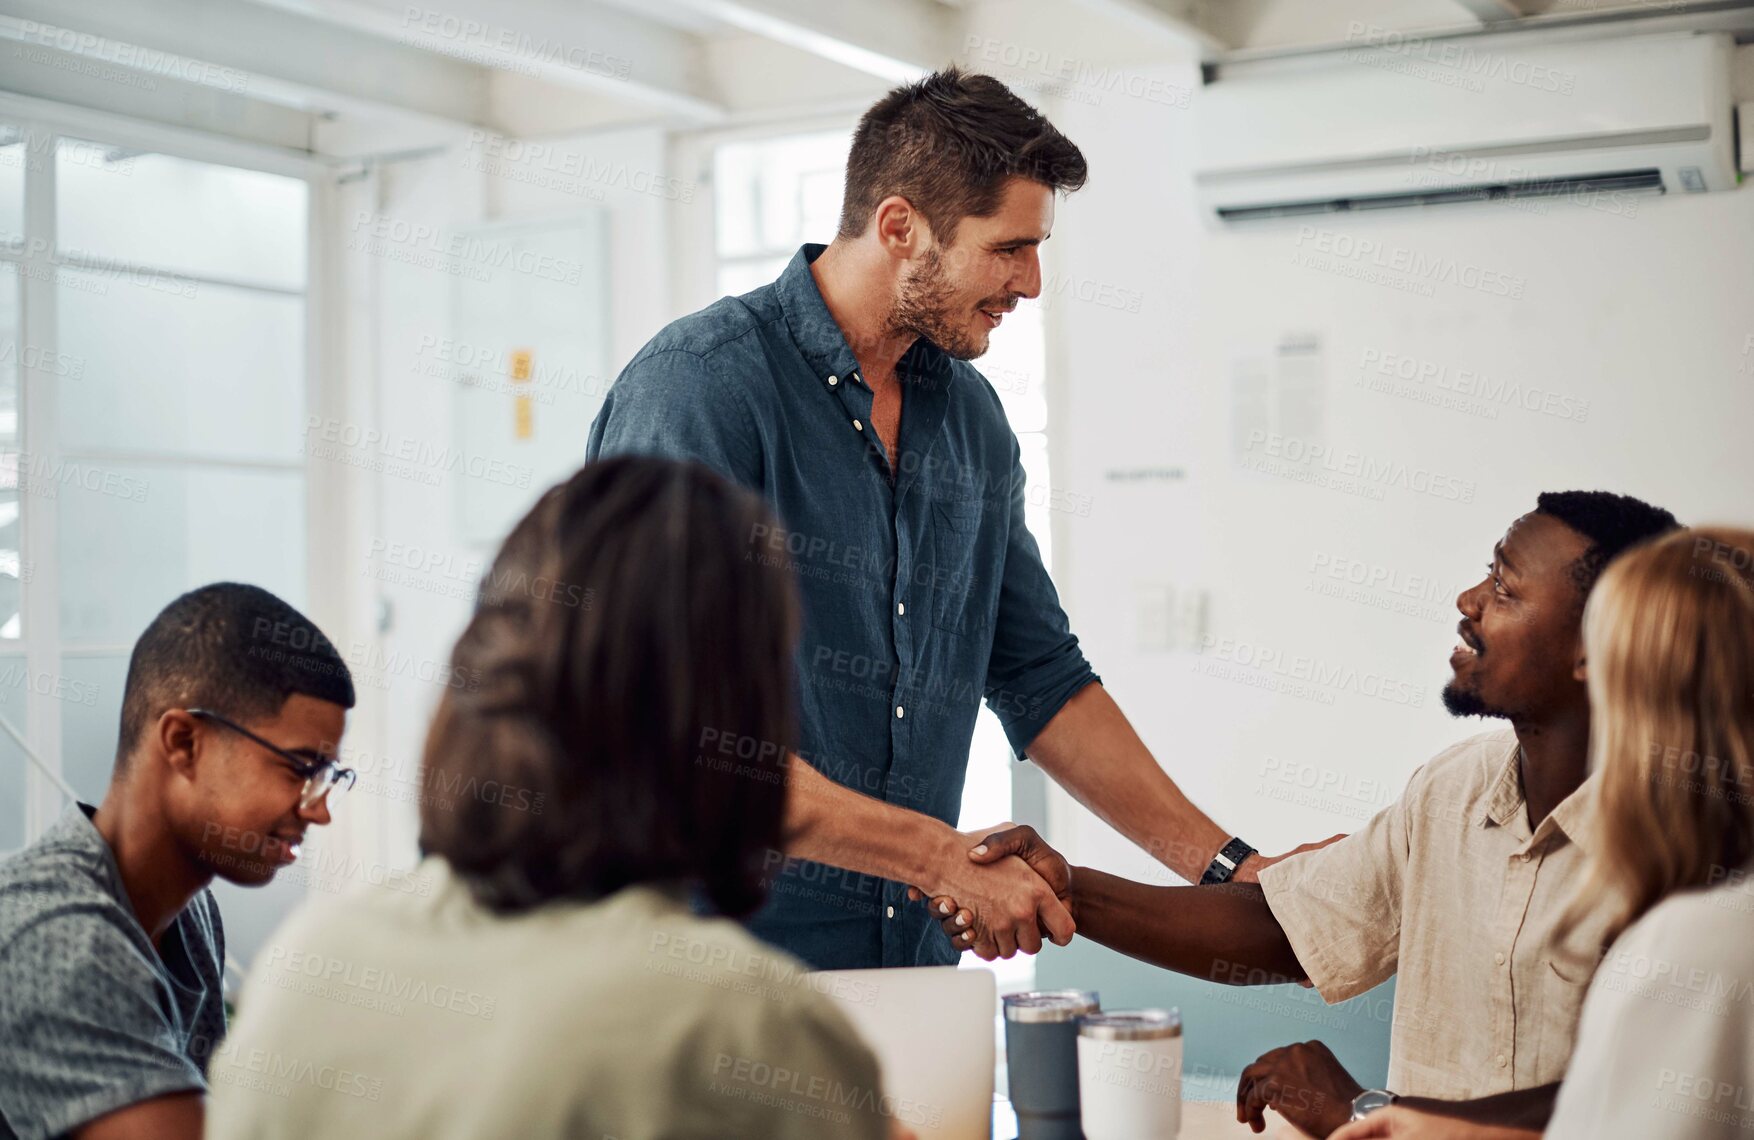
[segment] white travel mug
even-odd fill
[[[1182,1029],[1179,1010],[1140,1010],[1091,1013],[1080,1019],[1077,1047],[1082,1130],[1086,1140],[1161,1140],[1179,1135],[1182,1073]]]

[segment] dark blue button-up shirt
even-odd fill
[[[1024,478],[1018,446],[994,389],[976,369],[921,339],[897,368],[904,386],[898,462],[893,469],[871,421],[872,394],[808,267],[824,247],[806,245],[774,283],[674,322],[656,336],[621,372],[591,430],[588,458],[635,452],[698,461],[765,496],[787,529],[760,538],[768,556],[793,571],[802,597],[803,623],[798,659],[801,756],[844,786],[955,825],[980,699],[987,699],[1019,755],[1071,696],[1096,679],[1078,646],[1024,519]],[[773,869],[770,901],[750,924],[756,933],[820,968],[947,964],[959,954],[921,903],[908,903],[905,885],[789,858]]]

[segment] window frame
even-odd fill
[[[333,168],[306,153],[0,92],[0,121],[25,136],[23,242],[0,242],[0,260],[17,266],[20,343],[32,346],[36,361],[55,361],[59,350],[55,268],[131,267],[116,260],[61,256],[57,248],[56,153],[63,138],[297,178],[308,185],[306,216],[307,274],[303,290],[152,267],[155,273],[200,284],[304,297],[303,391],[306,413],[320,415],[335,404],[337,382],[327,364],[332,347],[328,316],[334,303],[333,268],[323,237],[334,210]],[[345,484],[305,458],[295,461],[249,461],[191,455],[169,459],[117,449],[62,450],[57,379],[42,368],[28,365],[19,352],[17,453],[106,462],[146,463],[205,470],[269,470],[299,473],[305,490],[305,580],[313,601],[329,598],[331,568],[320,564],[311,538],[317,519],[343,517]],[[133,646],[92,642],[66,647],[61,634],[55,500],[19,494],[21,638],[0,643],[0,663],[22,659],[27,676],[58,676],[65,657],[127,656]],[[64,810],[62,704],[50,686],[27,686],[23,737],[50,775],[26,759],[23,841],[28,844],[50,827]]]

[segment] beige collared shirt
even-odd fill
[[[1347,839],[1271,866],[1260,875],[1267,900],[1318,992],[1330,1003],[1356,996],[1397,974],[1388,1087],[1402,1094],[1465,1099],[1536,1086],[1561,1079],[1572,1051],[1578,1016],[1592,970],[1557,950],[1555,928],[1581,878],[1590,837],[1586,827],[1595,781],[1586,781],[1531,831],[1524,799],[1514,733],[1503,729],[1455,744],[1414,773],[1400,799]],[[1598,946],[1601,929],[1587,922],[1578,935]]]

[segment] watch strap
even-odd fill
[[[1256,853],[1256,849],[1237,837],[1232,837],[1218,853],[1200,879],[1200,885],[1209,885],[1223,883],[1230,880],[1238,866],[1249,856]]]

